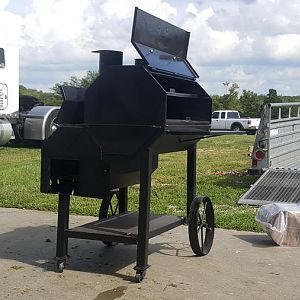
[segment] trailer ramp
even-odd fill
[[[270,169],[265,172],[239,200],[237,204],[261,205],[280,202],[283,203],[300,203],[300,170],[282,169]]]

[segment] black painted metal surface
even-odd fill
[[[41,188],[42,192],[66,192],[81,196],[96,197],[102,197],[109,193],[110,189],[123,187],[138,183],[140,154],[145,148],[150,147],[153,153],[153,172],[157,166],[157,156],[161,153],[185,150],[203,136],[208,134],[210,128],[211,100],[209,96],[197,82],[175,76],[167,76],[163,74],[153,73],[148,69],[142,66],[117,66],[106,67],[106,69],[87,90],[68,87],[62,87],[64,102],[58,116],[58,123],[62,125],[44,144],[42,150],[42,177]]]
[[[133,244],[137,244],[138,240],[138,212],[129,212],[103,220],[96,221],[70,229],[68,229],[66,235],[69,237],[86,239],[103,240],[114,242]],[[149,238],[153,237],[159,234],[183,224],[183,221],[180,217],[167,215],[151,214],[150,217]]]
[[[198,78],[198,75],[186,59],[187,55],[189,39],[190,33],[182,29],[167,22],[162,22],[162,20],[146,12],[136,8],[132,32],[132,36],[131,40],[136,49],[151,69],[173,74],[174,74],[192,79]]]
[[[66,260],[68,237],[80,238],[99,239],[107,243],[120,242],[137,243],[137,264],[135,268],[137,274],[143,277],[148,266],[148,239],[183,223],[183,218],[164,216],[157,217],[150,215],[151,174],[158,167],[158,156],[162,153],[186,150],[188,154],[187,165],[187,215],[192,200],[195,196],[196,172],[196,142],[210,132],[211,98],[195,80],[196,74],[186,59],[189,33],[177,27],[136,9],[132,40],[142,57],[142,63],[130,66],[120,65],[120,53],[100,52],[100,60],[102,54],[107,58],[98,78],[86,89],[62,87],[64,102],[59,113],[57,122],[60,126],[42,145],[41,192],[59,194],[59,217],[57,237],[57,254],[59,271]],[[73,229],[68,228],[70,195],[99,198],[109,201],[116,191],[123,191],[119,205],[121,214],[111,218],[109,222],[104,220]],[[140,183],[139,204],[138,213],[133,215],[127,211],[127,186]],[[148,47],[156,58],[152,61],[140,45]],[[166,64],[161,62],[167,59],[162,54],[174,57]],[[136,223],[129,231],[125,228],[131,224],[133,219]],[[121,222],[125,229],[120,231]],[[104,227],[105,223],[109,224],[109,228]]]

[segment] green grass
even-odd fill
[[[258,178],[246,175],[246,171],[251,163],[247,155],[248,147],[254,143],[254,136],[226,136],[204,139],[198,143],[197,158],[197,195],[205,195],[210,197],[214,203],[217,227],[232,229],[254,231],[261,231],[254,219],[256,209],[248,206],[237,206],[237,201],[243,193],[247,191],[250,186]],[[44,210],[57,211],[57,196],[39,193],[40,171],[40,148],[30,148],[0,147],[0,206]],[[181,152],[160,155],[159,167],[152,177],[151,211],[158,213],[185,215],[186,193],[186,152]],[[76,214],[92,215],[97,216],[100,200],[76,197],[72,197],[71,206],[71,213]],[[138,185],[129,188],[129,209],[136,210],[138,205]]]

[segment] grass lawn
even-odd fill
[[[214,203],[217,227],[252,231],[260,231],[260,227],[256,223],[254,219],[256,209],[248,206],[237,206],[237,201],[242,194],[247,191],[251,184],[255,182],[256,177],[246,175],[246,171],[250,165],[250,160],[247,154],[248,146],[253,144],[255,136],[240,135],[242,136],[223,136],[201,140],[198,144],[197,157],[197,195],[205,195],[210,197]],[[0,206],[56,211],[57,207],[57,196],[39,193],[40,169],[40,148],[0,147]],[[180,152],[160,155],[159,169],[152,176],[152,190],[151,211],[158,213],[185,215],[185,197],[186,189],[185,185],[186,175],[186,152]],[[75,214],[94,215],[98,214],[100,200],[74,197],[71,202],[71,213]],[[129,188],[129,210],[136,210],[138,202],[138,185]]]

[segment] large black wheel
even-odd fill
[[[120,208],[119,201],[118,192],[112,194],[108,197],[103,199],[100,206],[99,213],[99,220],[103,219],[116,215],[120,213],[119,208]],[[103,241],[104,244],[108,246],[112,246],[116,245],[116,243],[105,241]]]
[[[100,206],[99,215],[99,220],[102,219],[116,215],[120,213],[119,210],[119,203],[118,192],[116,192],[108,197],[103,199]]]
[[[190,244],[192,249],[195,254],[200,256],[204,256],[208,254],[212,246],[214,237],[214,212],[211,200],[207,197],[196,197],[192,202],[190,207],[189,216],[188,226],[189,238]]]

